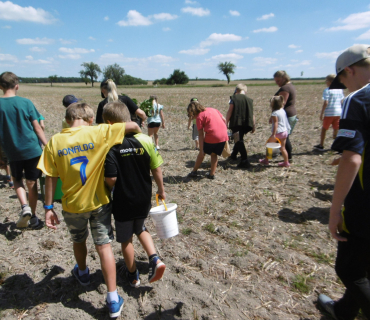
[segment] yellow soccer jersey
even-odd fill
[[[106,155],[112,146],[123,142],[125,131],[125,124],[118,123],[113,125],[103,124],[96,126],[82,126],[64,129],[59,133],[54,135],[47,144],[41,156],[38,166],[47,176],[60,177],[62,181],[62,190],[63,194],[62,201],[63,210],[73,213],[81,213],[91,211],[109,202],[109,192],[104,183],[104,164]]]

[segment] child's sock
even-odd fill
[[[82,275],[87,274],[89,270],[87,266],[85,270],[82,270],[78,269],[79,276],[84,276]]]
[[[21,209],[22,209],[27,206],[29,205],[25,204],[23,205],[21,205]]]
[[[128,271],[128,272],[131,276],[135,276],[137,271],[135,268],[135,271],[131,273],[131,272]]]
[[[108,303],[112,303],[110,302],[114,301],[118,303],[119,301],[117,290],[116,288],[116,290],[112,292],[108,292],[107,295],[107,299],[106,299]]]
[[[158,255],[156,253],[150,256],[149,257],[149,261],[150,261],[155,257]]]

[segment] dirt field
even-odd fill
[[[319,292],[327,294],[335,299],[341,297],[344,289],[333,268],[336,254],[336,242],[330,238],[327,224],[336,168],[328,165],[334,154],[330,151],[319,153],[312,151],[312,146],[318,143],[320,128],[319,113],[322,103],[321,96],[324,85],[298,85],[297,90],[297,105],[299,121],[291,138],[294,160],[290,169],[277,167],[278,156],[270,167],[261,167],[258,162],[265,152],[264,144],[270,133],[268,99],[277,91],[277,87],[269,86],[249,87],[248,95],[254,100],[257,130],[254,135],[248,134],[245,140],[252,165],[251,169],[237,169],[237,162],[220,161],[214,181],[203,179],[191,180],[187,177],[197,156],[187,125],[186,106],[191,97],[197,97],[204,105],[217,108],[225,115],[232,88],[181,88],[123,89],[119,91],[141,101],[155,93],[163,106],[167,128],[159,130],[161,153],[164,160],[163,170],[168,203],[177,203],[180,235],[168,240],[161,240],[156,236],[153,224],[149,217],[147,225],[153,236],[158,252],[168,267],[163,280],[150,286],[147,281],[148,267],[147,258],[139,243],[135,240],[137,258],[142,284],[138,289],[132,289],[121,275],[124,264],[119,245],[113,241],[113,249],[117,263],[118,291],[126,300],[120,319],[323,319],[330,319],[317,310],[316,301]],[[88,263],[92,276],[92,285],[81,287],[70,274],[75,262],[67,229],[63,221],[56,232],[44,228],[36,231],[14,229],[20,207],[15,193],[3,184],[0,190],[0,258],[0,319],[108,319],[105,298],[106,288],[103,281],[99,260],[90,237],[88,241]],[[64,113],[62,99],[65,94],[73,94],[86,100],[95,110],[101,98],[98,87],[22,85],[18,95],[30,98],[46,119],[46,134],[48,138],[59,131]],[[207,157],[200,171],[203,176],[211,166]],[[41,198],[37,206],[40,217],[44,219]],[[328,149],[332,141],[330,130],[325,144]],[[57,212],[61,212],[61,203],[56,203]],[[157,189],[153,185],[153,197]]]

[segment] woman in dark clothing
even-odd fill
[[[104,99],[99,103],[97,112],[96,117],[96,124],[104,123],[102,115],[104,106],[109,102],[117,101],[118,100],[124,103],[128,108],[131,115],[131,120],[137,123],[141,128],[141,123],[146,120],[146,116],[144,112],[136,105],[134,101],[127,96],[118,95],[117,90],[115,83],[111,79],[107,79],[102,81],[100,86],[101,90],[101,95]]]
[[[296,90],[290,81],[289,75],[283,70],[279,70],[274,74],[274,78],[275,82],[280,88],[275,94],[275,96],[281,95],[284,99],[284,109],[287,115],[289,123],[291,127],[289,134],[290,136],[292,133],[295,125],[298,120],[295,106],[296,96]],[[292,146],[288,136],[286,143],[286,148],[288,155],[289,161],[293,160],[292,159]]]

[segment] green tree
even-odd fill
[[[116,62],[115,64],[106,66],[103,70],[103,72],[104,78],[108,79],[112,79],[115,83],[116,85],[120,85],[123,84],[123,77],[125,73],[125,72],[124,68],[120,67]]]
[[[170,75],[166,82],[166,84],[172,85],[177,84],[185,84],[189,82],[189,78],[188,77],[185,73],[184,71],[180,71],[180,69],[175,69],[173,73],[173,74]]]
[[[57,75],[53,75],[48,77],[48,80],[50,83],[52,87],[53,82],[56,82],[58,78],[58,76]]]
[[[80,65],[84,67],[84,70],[82,70],[79,72],[81,77],[84,78],[90,78],[92,84],[92,88],[94,85],[94,81],[97,80],[99,74],[102,72],[99,66],[96,64],[92,62],[89,63],[85,62]]]
[[[217,67],[218,67],[219,71],[225,75],[227,79],[229,85],[230,79],[230,74],[234,74],[234,70],[236,67],[233,63],[229,62],[220,63],[222,62],[220,62]]]

